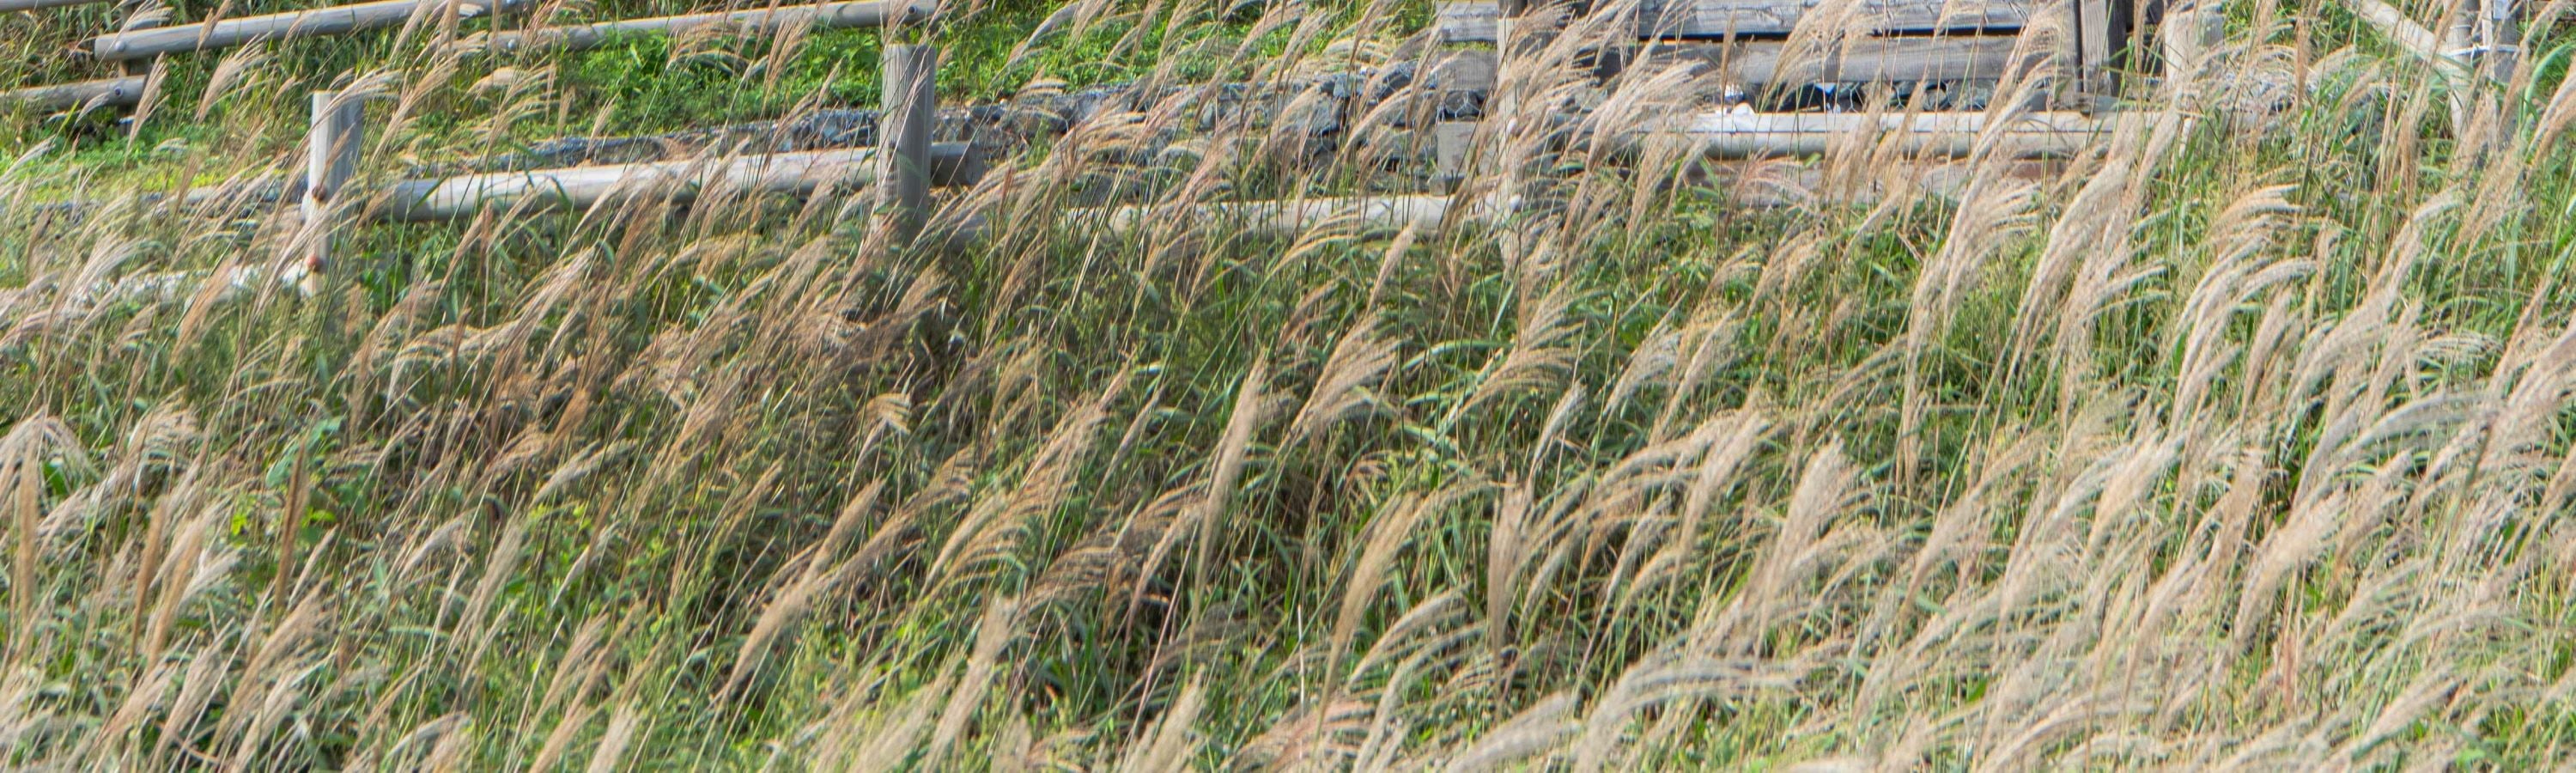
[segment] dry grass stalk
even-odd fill
[[[2189,51],[2076,155],[2042,168],[2006,163],[1999,134],[1941,169],[1910,162],[1902,131],[1852,133],[1811,161],[1767,161],[1705,175],[1677,143],[1609,152],[1620,129],[1698,110],[1708,82],[1645,67],[1596,84],[1594,52],[1648,9],[1625,1],[1516,25],[1485,103],[1487,133],[1455,197],[1405,189],[1406,141],[1440,118],[1422,41],[1401,41],[1395,2],[1353,8],[1082,2],[1008,30],[1019,65],[1064,78],[1067,52],[1120,51],[1142,82],[1065,127],[1013,113],[1041,142],[931,218],[955,249],[917,254],[871,238],[842,195],[788,205],[724,187],[614,201],[563,217],[490,209],[456,225],[353,233],[379,263],[311,302],[277,294],[266,259],[294,236],[286,225],[210,216],[232,193],[112,199],[73,219],[18,207],[64,189],[128,185],[77,123],[21,126],[46,139],[0,177],[0,412],[9,640],[0,670],[0,739],[20,765],[464,768],[494,755],[601,769],[805,762],[826,769],[1068,765],[1514,769],[1802,761],[1805,768],[2565,766],[2550,718],[2576,694],[2576,675],[2527,657],[2558,641],[2576,545],[2548,514],[2576,499],[2576,470],[2556,432],[2576,361],[2553,252],[2576,91],[2526,74],[2508,91],[2430,83],[2322,10],[2258,3],[2232,39]],[[439,163],[581,124],[616,133],[665,106],[615,97],[589,59],[466,60],[423,47],[453,30],[428,17],[412,38],[333,85],[392,97],[371,164]],[[151,175],[256,181],[297,127],[256,86],[316,76],[305,53],[250,49],[157,76],[128,136]],[[1967,103],[2000,125],[2064,97],[2065,29],[2023,35],[2004,83],[1755,95],[1825,101],[1868,128]],[[839,38],[793,29],[761,46],[717,36],[676,40],[660,74],[721,73],[820,121],[831,94],[760,91]],[[1835,1],[1804,10],[1785,68],[1819,72],[1854,51],[1876,6]],[[1240,109],[1183,59],[1271,81],[1367,70],[1371,76],[1258,98],[1295,116]],[[183,138],[157,101],[206,80]],[[998,8],[967,3],[938,34],[979,34]],[[738,156],[784,134],[689,149]]]

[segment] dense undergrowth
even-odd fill
[[[638,130],[871,94],[872,33],[818,36],[764,72],[759,44],[696,63],[650,41],[494,74],[380,48],[276,49],[217,100],[164,103],[134,136],[13,118],[21,164],[0,191],[0,764],[94,768],[937,769],[1316,767],[1856,769],[2558,767],[2571,756],[2576,389],[2576,99],[2565,27],[2536,26],[2519,77],[2461,94],[2321,7],[2234,8],[2229,47],[2148,82],[2097,149],[2031,177],[1973,158],[1954,196],[1916,185],[1925,166],[1857,139],[1821,161],[1763,163],[1709,180],[1825,178],[1808,205],[1754,210],[1666,164],[1605,164],[1585,147],[1497,137],[1458,200],[1517,195],[1503,220],[1399,229],[1329,218],[1279,234],[1189,209],[1210,201],[1353,191],[1385,171],[1345,159],[1281,171],[1278,131],[1240,125],[1158,146],[1186,109],[1154,104],[1103,116],[944,202],[931,231],[983,224],[956,250],[898,245],[845,196],[804,203],[712,194],[678,210],[633,200],[570,215],[494,210],[461,224],[350,227],[317,295],[220,275],[279,260],[292,224],[116,205],[74,220],[17,206],[99,174],[198,180],[285,160],[303,116],[269,86],[355,83],[393,95],[371,164],[481,151],[573,125]],[[1426,9],[1173,2],[1087,5],[1025,65],[1002,64],[1045,14],[1006,5],[960,34],[967,93],[1008,93],[1020,78],[1265,77],[1393,57]],[[1514,63],[1530,111],[1581,83],[1564,44]],[[1613,125],[1671,109],[1672,79],[1636,73],[1591,120]],[[1131,228],[1084,209],[1107,178],[1160,213]],[[195,279],[167,291],[104,291],[163,274]]]

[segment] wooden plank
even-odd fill
[[[2017,39],[2000,35],[1926,38],[1859,38],[1819,53],[1792,57],[1785,41],[1758,40],[1729,43],[1652,43],[1602,51],[1590,62],[1598,76],[1607,77],[1629,70],[1650,70],[1667,66],[1701,67],[1704,92],[1716,93],[1731,89],[1751,94],[1774,87],[1792,87],[1824,83],[1996,81],[2006,73]],[[1492,68],[1494,51],[1458,51],[1462,69]]]
[[[2067,5],[2075,15],[2074,20],[2078,39],[2077,65],[2088,88],[2097,88],[2108,85],[2106,78],[2112,63],[2114,41],[2111,25],[2111,0],[2071,0]]]
[[[881,27],[896,19],[917,21],[928,18],[933,6],[924,0],[872,1],[862,2],[835,2],[732,12],[705,13],[567,26],[494,34],[487,39],[490,50],[509,51],[524,49],[557,50],[584,50],[602,46],[623,36],[645,34],[675,34],[710,28],[728,29],[747,36],[771,35],[788,28],[807,27],[814,29]]]
[[[1992,142],[1995,157],[2027,159],[2063,158],[2079,155],[2111,132],[2111,121],[2069,112],[2039,112],[1997,119],[1983,113],[1945,112],[1873,114],[1853,113],[1765,113],[1745,111],[1715,111],[1681,117],[1655,125],[1619,131],[1605,150],[1628,154],[1647,142],[1676,139],[1695,147],[1704,158],[1731,160],[1821,156],[1839,144],[1860,140],[1896,143],[1903,155],[1922,157],[1966,157],[1974,154],[1981,142]],[[1446,124],[1466,133],[1478,124]]]
[[[1436,231],[1453,210],[1453,197],[1428,195],[1339,198],[1313,198],[1172,205],[1133,205],[1075,209],[1065,213],[1067,222],[1098,227],[1114,232],[1131,233],[1158,227],[1188,227],[1213,222],[1226,224],[1228,233],[1245,236],[1285,237],[1332,222],[1362,226],[1367,231],[1390,233],[1409,227],[1424,231]],[[1490,208],[1470,206],[1471,218],[1483,213]]]
[[[1698,40],[1786,37],[1802,23],[1831,24],[1843,30],[1870,34],[2015,33],[2051,6],[2047,0],[1851,0],[1839,22],[1822,14],[1829,0],[1641,0],[1633,19],[1639,39]],[[1435,23],[1443,40],[1453,43],[1493,43],[1499,41],[1498,25],[1503,12],[1494,0],[1458,0],[1438,4]]]
[[[2138,32],[2139,0],[2110,0],[2105,25],[2112,57],[2106,62],[2111,71],[2105,79],[2109,94],[2118,92],[2121,76],[2144,62],[2140,55]]]
[[[1130,235],[1158,228],[1223,226],[1226,235],[1285,239],[1326,226],[1382,236],[1410,228],[1428,234],[1456,224],[1490,224],[1513,211],[1509,198],[1488,193],[1481,196],[1413,195],[1288,199],[1169,205],[1131,205],[1072,208],[1061,213],[1060,222]],[[1878,170],[1863,179],[1836,181],[1812,166],[1772,161],[1711,161],[1693,169],[1693,174],[1728,188],[1728,201],[1738,206],[1761,208],[1864,205],[1876,202],[1896,187],[1910,188],[1940,199],[1956,202],[1980,171],[2018,180],[2040,180],[2059,171],[2051,162],[1929,162],[1904,164]],[[963,248],[993,231],[994,219],[976,214],[959,225],[946,244],[952,249]]]
[[[2061,173],[2061,161],[1926,161],[1870,170],[1857,177],[1846,174],[1831,175],[1816,165],[1772,160],[1714,161],[1693,166],[1689,176],[1723,192],[1727,200],[1736,206],[1762,209],[1831,206],[1864,206],[1877,203],[1894,190],[1909,189],[1951,203],[1960,202],[1975,178],[1988,175],[2020,181],[2042,181]]]
[[[438,13],[453,1],[460,17],[480,15],[499,5],[514,6],[519,0],[382,0],[360,4],[123,32],[91,38],[80,45],[97,58],[110,61],[141,59],[182,52],[223,49],[257,42],[343,35],[403,27],[419,12]]]
[[[108,2],[111,0],[0,0],[0,13],[42,10]]]
[[[1224,226],[1221,236],[1228,238],[1284,238],[1327,225],[1376,234],[1390,234],[1410,227],[1423,232],[1436,232],[1454,213],[1469,222],[1490,218],[1504,210],[1488,203],[1492,197],[1479,197],[1463,202],[1446,195],[1392,195],[1357,197],[1318,197],[1188,204],[1094,206],[1070,208],[1005,222],[985,213],[972,214],[935,232],[933,248],[954,252],[966,250],[987,239],[1024,225],[1079,227],[1095,232],[1132,235],[1162,228],[1203,229],[1211,224]]]
[[[2486,0],[2475,34],[2479,61],[2492,81],[2509,84],[2513,83],[2518,64],[2522,39],[2519,21],[2524,14],[2525,6],[2520,0]]]
[[[16,104],[43,111],[54,111],[77,108],[86,109],[105,106],[131,106],[139,103],[148,79],[140,76],[128,76],[55,85],[25,88],[0,93],[0,103]]]
[[[615,198],[646,197],[677,204],[694,201],[700,188],[720,185],[802,197],[833,186],[857,186],[873,182],[881,168],[875,148],[856,148],[681,161],[653,162],[455,176],[446,178],[406,180],[385,188],[383,203],[370,213],[377,219],[400,222],[445,220],[468,217],[483,209],[528,203],[538,207],[584,209]],[[981,172],[971,148],[962,142],[932,145],[932,184],[966,184]]]
[[[1994,81],[2005,76],[2017,39],[1998,35],[1917,39],[1861,38],[1818,52],[1793,56],[1787,43],[1779,41],[1750,41],[1728,45],[1650,46],[1633,53],[1624,67],[1650,66],[1657,61],[1698,62],[1722,83],[1748,92],[1825,83]]]
[[[1823,154],[1835,144],[1861,138],[1897,142],[1909,154],[1958,157],[1971,155],[1983,141],[1992,140],[1999,154],[2019,158],[2051,158],[2077,155],[2110,132],[2109,122],[2073,113],[2036,113],[1997,119],[1984,113],[1859,114],[1855,113],[1771,113],[1716,112],[1700,114],[1665,129],[1640,130],[1638,138],[1658,133],[1678,133],[1697,145],[1703,155],[1718,158],[1750,158]]]
[[[40,10],[109,2],[111,0],[0,0],[0,13]]]
[[[939,48],[926,45],[887,45],[881,53],[881,110],[879,124],[879,146],[885,150],[877,160],[885,167],[880,171],[876,205],[899,243],[909,244],[920,230],[929,206],[930,142],[937,110],[936,89]]]
[[[2354,14],[2399,46],[2423,61],[2450,85],[2449,94],[2455,118],[2465,110],[2464,95],[2471,90],[2470,81],[2473,73],[2471,65],[2444,48],[2440,35],[2418,23],[2403,11],[2383,0],[2351,0],[2349,6]],[[2214,11],[2196,12],[2200,14],[2190,22],[2176,22],[2174,13],[2167,16],[2165,35],[2168,57],[2191,57],[2171,61],[2193,61],[2206,56],[2219,36],[2219,25]]]

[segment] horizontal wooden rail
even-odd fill
[[[1735,45],[1685,45],[1647,49],[1645,57],[1661,55],[1674,61],[1699,61],[1713,68],[1725,82],[1750,90],[1824,83],[1945,81],[1993,81],[2002,79],[2009,69],[2016,42],[2013,37],[1969,36],[1925,39],[1859,38],[1814,55],[1791,56],[1783,42],[1759,41]]]
[[[672,203],[692,202],[703,187],[718,186],[754,189],[768,193],[807,195],[825,187],[865,185],[878,176],[875,147],[743,156],[709,160],[655,162],[481,174],[404,181],[388,186],[371,215],[378,219],[401,222],[448,220],[471,216],[480,210],[532,201],[541,206],[582,209],[619,197],[654,198]],[[933,146],[933,184],[955,184],[973,179],[980,171],[976,157],[964,143],[953,143]]]
[[[0,106],[15,105],[48,111],[105,106],[130,106],[140,103],[148,78],[141,76],[130,76],[20,89],[0,93]]]
[[[724,29],[747,35],[769,35],[784,29],[803,26],[819,29],[885,26],[900,13],[902,21],[917,21],[928,17],[932,7],[919,2],[868,1],[864,2],[838,2],[743,11],[693,14],[496,33],[485,42],[489,49],[508,51],[527,49],[550,50],[586,50],[607,44],[621,36],[652,33],[673,34],[708,28]]]
[[[809,193],[826,183],[862,184],[874,181],[875,171],[862,168],[873,159],[874,148],[852,148],[705,159],[564,167],[405,180],[364,193],[379,204],[370,210],[376,218],[401,221],[446,219],[471,215],[480,208],[511,203],[523,198],[548,198],[551,204],[591,205],[604,196],[653,191],[656,184],[684,188],[718,182],[735,185],[763,180],[780,182],[779,192]],[[149,207],[169,207],[205,216],[231,216],[298,200],[305,194],[306,174],[260,174],[215,185],[198,186],[174,193],[148,193],[133,197],[133,203]],[[971,184],[984,174],[984,161],[964,143],[933,143],[931,184],[944,187]],[[38,215],[75,217],[120,203],[112,199],[83,199],[36,204],[31,210]],[[676,200],[686,202],[695,194],[683,190]]]
[[[1702,67],[1700,85],[1755,92],[1775,86],[1791,87],[1824,83],[2000,81],[2009,71],[2017,39],[2006,36],[1962,36],[1931,38],[1857,38],[1814,54],[1791,56],[1784,41],[1757,40],[1728,43],[1644,43],[1601,50],[1590,63],[1598,76],[1607,77],[1632,69],[1650,70],[1665,66]],[[1466,50],[1451,53],[1451,71],[1485,73],[1499,69],[1494,50]]]
[[[2058,112],[2026,114],[1997,121],[1982,113],[1859,114],[1797,113],[1778,114],[1719,112],[1694,116],[1670,128],[1698,145],[1703,155],[1718,158],[1745,158],[1823,154],[1836,142],[1868,135],[1879,141],[1894,140],[1911,155],[1970,156],[1984,140],[1996,142],[1998,155],[2025,158],[2067,157],[2078,154],[2109,133],[2110,123],[2079,114]],[[1639,133],[1642,137],[1657,131],[1650,129]]]
[[[2016,32],[2057,4],[2043,0],[1852,0],[1832,18],[1818,15],[1828,0],[1649,0],[1638,3],[1633,24],[1640,39],[1701,40],[1786,37],[1803,22],[1835,24],[1831,29],[1872,34],[1929,34],[1947,32]],[[1435,23],[1442,40],[1453,43],[1496,43],[1502,10],[1493,0],[1461,0],[1438,4]]]
[[[1338,220],[1372,229],[1395,230],[1410,226],[1429,232],[1440,226],[1453,210],[1454,197],[1439,195],[1399,195],[1395,196],[1333,198],[1328,197],[1183,205],[1139,205],[1079,208],[1066,212],[1065,223],[1077,226],[1096,226],[1123,233],[1165,225],[1198,225],[1213,221],[1225,224],[1229,233],[1271,236],[1289,235]],[[1480,206],[1462,207],[1462,214],[1483,214],[1488,208]]]
[[[1325,197],[1177,205],[1135,205],[1075,208],[1064,211],[1059,221],[1068,226],[1096,228],[1112,233],[1133,234],[1159,227],[1223,226],[1226,234],[1285,238],[1326,226],[1383,234],[1410,227],[1426,234],[1456,223],[1489,223],[1514,211],[1514,205],[1488,196],[1390,195],[1359,197]],[[1934,198],[1956,202],[1974,175],[1970,164],[1962,162],[1909,164],[1884,170],[1879,177],[1835,183],[1813,166],[1774,162],[1727,161],[1699,170],[1737,206],[1771,208],[1828,205],[1864,205],[1876,202],[1894,186],[1907,186]],[[2014,162],[1994,166],[1989,172],[2011,179],[2034,180],[2057,171],[2049,162]],[[952,246],[990,236],[992,217],[971,216],[948,237]]]
[[[0,13],[40,10],[109,2],[111,0],[0,0]]]
[[[1976,154],[1982,142],[1995,142],[1991,154],[1994,158],[2031,159],[2065,158],[2081,154],[2111,131],[2111,122],[2071,112],[2032,113],[2004,119],[2000,125],[1983,113],[1930,112],[1913,114],[1801,113],[1767,113],[1723,111],[1676,118],[1658,125],[1621,131],[1607,151],[1628,154],[1647,142],[1675,138],[1696,147],[1701,157],[1720,159],[1758,159],[1824,155],[1838,143],[1855,141],[1894,142],[1904,155],[1923,157],[1964,157]],[[1454,179],[1465,173],[1469,157],[1477,148],[1479,123],[1445,123],[1435,131],[1441,178]]]
[[[520,0],[381,0],[367,3],[124,32],[95,37],[81,45],[98,59],[117,61],[149,58],[174,53],[223,49],[263,41],[344,35],[402,27],[418,13],[441,13],[448,2],[455,2],[459,16],[475,16],[491,10],[495,5],[514,6]]]
[[[1693,171],[1705,186],[1722,192],[1727,201],[1741,207],[1773,209],[1798,207],[1875,204],[1895,189],[1906,189],[1956,204],[1980,173],[2002,179],[2038,181],[2062,172],[2063,163],[2050,161],[1970,162],[1958,161],[1905,164],[1885,169],[1872,169],[1869,176],[1830,175],[1818,166],[1774,161],[1713,162]]]

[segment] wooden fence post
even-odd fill
[[[1524,120],[1522,101],[1530,87],[1522,81],[1536,68],[1531,61],[1543,52],[1562,22],[1565,3],[1552,0],[1501,0],[1497,31],[1497,69],[1481,126],[1482,146],[1473,141],[1464,143],[1470,150],[1453,147],[1448,155],[1461,158],[1494,182],[1488,196],[1501,204],[1496,215],[1507,223],[1522,201],[1528,169],[1537,159],[1526,155],[1534,150],[1517,137],[1532,128],[1521,125]],[[1497,241],[1505,265],[1517,270],[1537,239],[1524,225],[1514,223],[1500,230]]]
[[[882,110],[878,122],[878,158],[880,165],[876,203],[880,216],[888,218],[898,243],[909,245],[921,229],[929,200],[931,134],[935,127],[938,47],[927,45],[887,45],[882,54]]]
[[[127,76],[148,76],[156,60],[155,58],[126,59],[120,63],[120,70]],[[159,19],[129,19],[118,32],[132,32],[156,29],[164,25]],[[127,3],[124,8],[130,12],[144,7],[142,3]]]
[[[2163,44],[2169,68],[2178,63],[2186,65],[2190,70],[2197,70],[2203,62],[2224,40],[2224,20],[2220,0],[2176,0],[2165,17]]]
[[[2111,23],[2113,1],[2109,0],[2075,0],[2070,4],[2074,13],[2078,79],[2074,92],[2079,95],[2103,96],[2109,94],[2112,84],[2114,49],[2120,39]]]
[[[1498,43],[1512,40],[1512,31],[1519,17],[1525,15],[1530,4],[1529,0],[1499,0],[1497,4],[1499,11],[1499,17],[1496,22],[1496,39]]]
[[[334,210],[341,204],[340,197],[355,172],[363,139],[363,100],[337,92],[319,91],[311,93],[311,115],[308,139],[305,187],[299,206],[304,219],[303,266],[308,278],[328,269],[335,223]]]
[[[2513,84],[2520,55],[2521,31],[2518,27],[2522,13],[2519,0],[2485,0],[2475,36],[2479,62],[2491,79],[2509,86]]]

